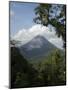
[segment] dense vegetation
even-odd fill
[[[66,79],[65,74],[65,59],[63,55],[64,54],[60,54],[62,53],[58,50],[53,51],[46,59],[41,60],[41,62],[34,63],[30,64],[30,62],[29,62],[22,56],[21,55],[18,48],[14,47],[11,47],[11,88],[18,88],[25,87],[40,86],[45,86],[60,85],[65,85],[66,81],[64,80]]]
[[[34,84],[31,84],[35,82],[34,81],[37,75],[36,76],[37,72],[34,68],[33,68],[31,64],[28,63],[24,57],[20,55],[18,48],[12,47],[11,50],[11,88],[24,87],[32,86]]]
[[[34,21],[34,22],[38,24],[41,24],[45,26],[52,25],[54,28],[55,26],[56,32],[56,34],[59,36],[57,37],[62,36],[62,38],[64,42],[63,48],[64,47],[65,49],[66,43],[66,5],[54,4],[39,4],[35,9],[36,18],[35,16]]]

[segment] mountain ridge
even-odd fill
[[[50,43],[47,39],[40,35],[39,35],[35,37],[31,40],[31,41],[26,44],[21,46],[20,49],[21,55],[23,53],[24,56],[29,59],[29,58],[38,57],[45,55],[45,56],[52,51],[52,50],[57,48],[57,47]]]

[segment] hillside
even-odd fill
[[[25,87],[29,87],[35,84],[31,84],[36,80],[33,79],[35,79],[37,75],[37,71],[33,68],[31,64],[29,64],[25,58],[20,54],[19,49],[15,47],[11,47],[11,63],[10,61],[11,66],[9,67],[11,68],[10,72],[11,70],[10,75],[11,75],[10,78],[10,84],[11,82],[10,88],[16,88]]]
[[[29,42],[24,45],[23,44],[20,48],[21,54],[24,53],[22,54],[26,57],[25,58],[29,59],[34,58],[40,58],[42,56],[46,56],[53,50],[57,48],[58,47],[56,47],[52,44],[45,38],[42,36],[39,35],[34,38]]]

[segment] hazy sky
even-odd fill
[[[16,32],[19,32],[17,31],[23,28],[28,28],[32,26],[33,24],[34,26],[33,18],[35,17],[34,8],[39,4],[33,3],[26,3],[14,2],[10,2],[10,29],[11,35],[15,35]]]

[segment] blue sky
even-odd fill
[[[28,3],[22,2],[15,2],[11,1],[10,4],[10,30],[11,36],[14,36],[17,32],[23,28],[27,29],[31,27],[36,23],[33,22],[33,18],[37,17],[35,15],[34,9],[38,6],[38,3],[30,3],[26,2]],[[60,11],[56,12],[59,13],[59,12]],[[62,5],[61,4],[61,6],[62,6]],[[53,15],[52,14],[52,16],[53,16]]]
[[[14,2],[10,2],[10,37],[16,40],[18,40],[22,42],[22,44],[26,44],[28,42],[37,35],[41,35],[45,37],[46,39],[57,47],[63,49],[62,45],[63,47],[63,41],[61,36],[59,39],[55,33],[57,32],[55,32],[55,28],[51,27],[53,26],[48,27],[50,26],[46,27],[48,26],[43,26],[36,24],[33,22],[33,18],[37,17],[35,15],[34,9],[39,5],[35,3],[26,3]],[[60,13],[58,11],[57,9],[57,13]]]
[[[31,27],[31,26],[35,24],[33,21],[34,16],[35,18],[34,8],[39,4],[31,3],[26,3],[14,2],[10,2],[10,30],[11,36],[15,35],[18,31],[19,30],[23,28],[27,28],[26,29]]]

